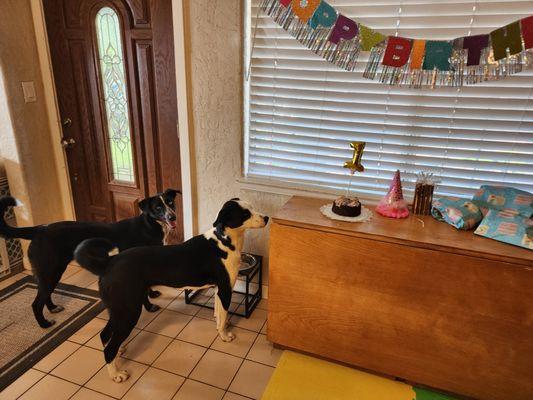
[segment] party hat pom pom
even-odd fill
[[[381,200],[376,208],[377,213],[383,216],[391,218],[408,218],[409,212],[407,204],[403,197],[400,175],[400,171],[397,170],[392,181],[388,192]]]

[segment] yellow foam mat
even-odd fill
[[[417,397],[414,389],[409,385],[384,378],[333,363],[285,350],[280,360],[263,395],[262,400],[297,400],[301,399],[310,400],[413,400]]]

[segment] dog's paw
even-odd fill
[[[157,298],[161,296],[161,292],[156,290],[150,290],[149,295],[150,298]]]
[[[64,307],[62,306],[56,306],[56,307],[50,310],[49,309],[50,313],[58,313],[62,311],[64,311]]]
[[[129,377],[130,376],[128,372],[125,370],[121,371],[118,371],[112,376],[111,377],[114,382],[119,383],[126,381]]]
[[[231,332],[225,331],[226,332],[221,332],[220,335],[221,339],[225,342],[230,342],[234,340],[236,336],[235,335],[235,334]]]
[[[150,304],[148,308],[146,308],[148,312],[152,312],[151,313],[159,311],[161,308],[161,307],[155,304]]]
[[[55,324],[55,320],[45,320],[44,322],[39,324],[41,328],[45,329],[49,328]]]

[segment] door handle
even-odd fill
[[[65,149],[73,147],[73,146],[76,142],[75,139],[71,138],[62,138],[61,142],[60,142],[63,148]]]

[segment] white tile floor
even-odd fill
[[[163,296],[153,301],[164,308],[156,313],[143,312],[136,329],[131,333],[127,350],[121,360],[121,368],[129,370],[131,376],[128,381],[118,384],[111,381],[105,368],[99,334],[107,318],[105,311],[83,327],[0,394],[0,400],[22,399],[27,400],[43,399],[106,400],[112,399],[205,400],[236,400],[260,398],[281,355],[281,351],[273,348],[266,338],[267,300],[262,300],[250,319],[232,317],[230,322],[237,339],[230,343],[224,343],[218,338],[212,318],[212,311],[196,306],[185,304],[181,291],[170,288],[159,288]],[[96,289],[97,277],[76,266],[69,266],[61,282]],[[0,283],[0,289],[25,276],[21,274]]]

